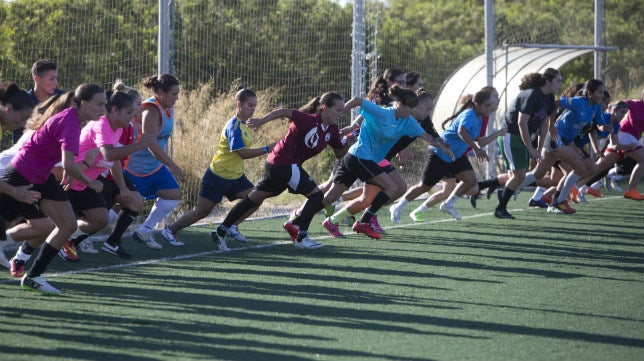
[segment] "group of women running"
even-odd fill
[[[427,208],[440,203],[439,209],[455,218],[462,219],[454,204],[468,194],[474,207],[481,191],[488,188],[488,196],[501,187],[494,216],[503,219],[515,218],[507,210],[508,201],[527,185],[538,186],[529,206],[543,207],[552,213],[575,213],[568,203],[569,195],[577,202],[587,193],[597,195],[595,184],[616,164],[630,158],[633,168],[623,197],[644,201],[637,189],[644,153],[639,141],[644,130],[644,92],[641,99],[610,103],[603,82],[592,79],[559,99],[554,99],[561,87],[561,74],[555,68],[523,76],[519,94],[512,103],[500,128],[486,135],[488,119],[499,106],[499,92],[489,86],[463,98],[458,112],[442,123],[442,135],[435,130],[430,117],[435,99],[423,88],[421,75],[388,68],[372,85],[366,98],[357,97],[346,101],[339,93],[327,92],[298,109],[277,109],[259,118],[253,117],[258,100],[253,90],[241,89],[235,95],[236,112],[222,129],[215,154],[204,173],[196,207],[163,228],[160,235],[172,246],[182,245],[177,232],[208,216],[223,197],[238,201],[210,236],[221,251],[228,251],[228,240],[247,242],[237,226],[256,211],[266,199],[287,191],[306,196],[306,201],[283,226],[297,249],[317,249],[324,245],[310,238],[308,230],[315,214],[325,209],[324,228],[334,237],[344,237],[339,224],[350,218],[352,230],[378,240],[385,231],[376,220],[379,209],[388,204],[392,222],[398,222],[406,205],[441,182],[444,186],[409,214],[413,221],[421,221]],[[108,92],[94,84],[83,84],[70,92],[58,92],[37,105],[15,83],[4,83],[0,88],[0,120],[4,132],[27,126],[21,138],[0,157],[2,177],[0,181],[0,247],[8,242],[22,242],[11,261],[0,251],[0,261],[25,288],[48,293],[61,293],[41,276],[56,255],[67,261],[78,260],[77,249],[96,254],[87,237],[107,227],[112,217],[116,222],[100,250],[122,258],[131,258],[120,240],[141,210],[145,200],[156,200],[145,221],[133,233],[132,238],[153,250],[163,248],[154,238],[154,230],[181,202],[184,173],[167,152],[174,122],[174,106],[179,94],[179,82],[173,75],[165,74],[146,78],[143,83],[154,95],[145,101],[137,91],[119,81]],[[406,148],[417,137],[429,144],[421,181],[408,189],[392,160],[402,164],[411,156]],[[487,180],[478,181],[470,160],[470,153],[480,162],[489,158],[484,146],[497,140],[508,172]],[[338,160],[328,181],[318,185],[302,166],[305,162],[329,146]],[[288,132],[276,142],[253,148],[253,133],[267,123],[280,118],[289,118]],[[245,175],[244,160],[266,155],[264,175],[255,186]],[[350,109],[359,107],[359,116],[348,126],[340,129],[338,122]],[[38,247],[40,251],[27,271],[25,265]],[[343,207],[334,207],[341,201],[348,201]]]

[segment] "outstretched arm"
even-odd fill
[[[290,119],[292,116],[293,109],[283,108],[281,109],[273,110],[266,115],[262,118],[252,118],[247,120],[246,123],[252,130],[256,130],[260,128],[260,127],[268,122],[276,119],[285,117]]]

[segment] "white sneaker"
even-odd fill
[[[230,251],[230,250],[227,245],[226,240],[226,236],[228,235],[228,231],[226,231],[226,235],[222,237],[217,234],[217,230],[215,229],[210,232],[210,236],[212,241],[217,244],[219,250],[223,252],[225,252]]]
[[[453,206],[449,206],[445,203],[441,203],[439,209],[444,212],[449,214],[454,218],[458,220],[462,220],[462,216],[457,212]]]
[[[394,203],[389,209],[391,217],[390,218],[393,223],[401,223],[401,219],[400,219],[402,211],[403,210],[398,210],[397,205],[397,203]]]
[[[11,268],[11,265],[9,261],[4,253],[4,247],[9,244],[10,241],[6,240],[4,241],[0,241],[0,265],[9,269]]]
[[[151,249],[158,250],[162,249],[162,246],[155,241],[154,238],[153,232],[150,232],[146,234],[142,234],[137,231],[135,231],[132,236],[134,240],[142,243],[147,247]]]
[[[423,222],[424,218],[424,214],[425,213],[421,212],[412,211],[409,215],[411,219],[415,222]]]
[[[25,274],[21,280],[21,286],[25,289],[38,291],[47,294],[60,294],[61,292],[57,289],[49,284],[44,278],[45,277],[41,276],[30,278]]]
[[[177,235],[176,233],[172,233],[167,226],[165,227],[164,227],[160,233],[161,233],[162,237],[166,239],[170,245],[175,246],[181,246],[185,244],[177,239]]]
[[[93,243],[90,238],[86,238],[86,239],[79,243],[77,249],[84,253],[95,254],[99,253],[99,251],[95,249],[94,250]]]
[[[295,248],[300,249],[316,249],[321,248],[324,244],[314,241],[307,237],[306,237],[300,241],[296,241],[295,244]]]
[[[616,192],[621,193],[623,193],[623,191],[621,187],[619,182],[614,180],[611,177],[610,184],[612,185],[612,189]]]
[[[231,236],[232,237],[239,242],[245,243],[248,242],[248,239],[240,233],[237,227],[237,226],[234,225],[229,228],[227,232],[227,236]]]
[[[582,192],[579,192],[577,196],[577,200],[580,202],[584,203],[588,202],[585,196]]]

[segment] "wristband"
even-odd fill
[[[90,165],[84,160],[81,162],[88,168],[90,168]]]
[[[266,154],[268,153],[268,146],[264,146],[263,149],[263,153]]]

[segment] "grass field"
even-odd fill
[[[400,225],[389,223],[387,211],[380,218],[388,233],[380,242],[348,232],[347,239],[330,239],[320,225],[321,216],[316,216],[311,233],[326,246],[314,251],[295,250],[281,226],[287,217],[250,221],[242,224],[241,231],[252,240],[248,245],[230,241],[231,252],[219,253],[208,238],[209,227],[194,227],[179,234],[187,245],[153,252],[127,239],[123,244],[135,257],[129,263],[108,254],[84,255],[79,263],[52,262],[46,277],[64,293],[60,296],[46,296],[22,290],[7,273],[0,277],[0,360],[501,360],[644,360],[644,202],[629,201],[614,193],[577,206],[577,215],[549,215],[543,210],[525,208],[527,193],[509,205],[517,220],[496,220],[492,215],[494,202],[482,199],[474,210],[465,199],[455,205],[465,218],[458,222],[434,208],[425,214],[425,223],[414,223],[406,217]]]

